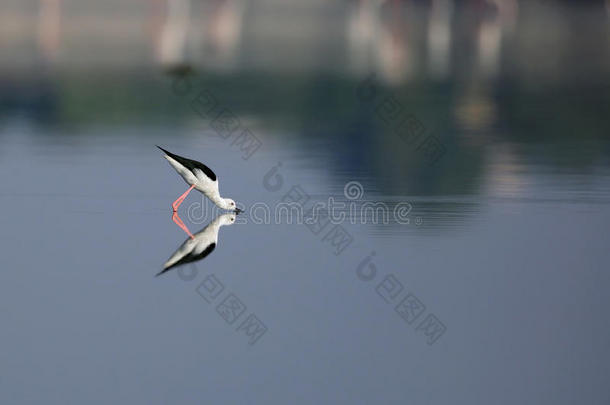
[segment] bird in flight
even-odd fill
[[[211,222],[202,230],[194,235],[189,232],[187,228],[183,228],[189,237],[172,255],[165,263],[162,270],[156,275],[158,276],[170,270],[175,267],[183,264],[190,263],[201,260],[208,256],[215,248],[218,242],[218,235],[220,227],[226,225],[231,225],[235,222],[236,216],[234,213],[221,214]],[[178,223],[175,218],[174,222]]]
[[[208,167],[200,162],[179,156],[168,151],[157,145],[157,147],[165,153],[165,158],[170,164],[182,177],[190,187],[186,192],[176,199],[172,205],[173,210],[175,213],[186,197],[194,188],[201,192],[220,208],[226,210],[234,211],[236,213],[243,212],[236,205],[235,201],[229,198],[222,198],[219,193],[218,180],[214,172]]]

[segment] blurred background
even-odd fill
[[[476,193],[490,176],[527,176],[516,167],[533,159],[549,163],[550,170],[572,169],[592,173],[607,156],[608,149],[599,144],[608,132],[609,6],[605,0],[569,1],[466,0],[372,1],[248,1],[140,0],[96,2],[56,0],[34,1],[3,0],[1,17],[0,118],[7,124],[17,117],[39,128],[58,130],[61,136],[94,127],[170,126],[182,129],[200,117],[168,92],[171,82],[163,73],[186,67],[195,71],[202,85],[244,120],[251,119],[266,127],[262,137],[277,137],[283,130],[306,142],[332,133],[338,147],[351,152],[333,157],[333,164],[368,170],[382,178],[384,193]],[[416,169],[419,159],[375,114],[354,96],[354,88],[372,72],[406,110],[414,115],[451,150],[423,182],[412,182],[400,173]],[[384,135],[380,137],[364,136],[372,130]],[[510,145],[515,141],[535,154]],[[176,131],[175,137],[185,137],[186,131]],[[562,146],[571,145],[567,155]]]
[[[607,317],[610,197],[610,0],[102,0],[2,0],[0,7],[0,246],[4,263],[0,278],[0,399],[5,403],[74,403],[94,397],[101,403],[123,400],[132,403],[199,403],[204,400],[228,403],[608,403],[610,325]],[[187,188],[154,148],[155,144],[210,165],[221,178],[221,193],[248,206],[258,201],[276,204],[294,183],[303,186],[313,198],[341,197],[347,181],[362,183],[367,201],[412,203],[411,224],[345,225],[355,242],[338,258],[308,231],[286,225],[256,227],[246,223],[222,230],[217,251],[198,266],[200,272],[216,274],[269,325],[269,333],[252,348],[194,292],[201,278],[188,284],[173,273],[162,279],[152,277],[185,236],[170,220],[169,204]],[[362,284],[353,271],[373,250],[380,274],[393,273],[447,326],[447,331],[432,347],[375,294],[375,284]],[[192,102],[203,88],[258,138],[261,147],[249,158],[214,129],[212,116],[201,117]],[[405,117],[413,117],[422,131],[442,145],[443,154],[432,162],[401,127]],[[263,179],[280,161],[285,185],[278,193],[264,188]],[[208,222],[185,212],[200,196],[190,195],[182,216],[194,233]],[[188,93],[175,90],[185,79],[190,82]],[[375,96],[368,100],[360,91],[373,88]]]

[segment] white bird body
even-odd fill
[[[170,164],[183,178],[188,185],[194,185],[197,190],[201,192],[213,202],[217,205],[220,206],[222,198],[220,197],[218,183],[217,179],[213,181],[200,170],[196,168],[192,171],[185,167],[172,157],[165,155],[165,158]]]
[[[231,213],[220,215],[216,218],[201,231],[186,240],[163,265],[163,269],[158,275],[162,274],[167,271],[176,266],[204,259],[213,251],[218,243],[218,234],[221,226],[232,225],[235,221],[236,215]]]
[[[208,167],[202,163],[176,155],[158,146],[165,154],[165,158],[191,188],[174,202],[173,207],[175,212],[188,193],[194,188],[201,192],[220,208],[227,210],[234,210],[239,212],[235,202],[231,199],[221,197],[219,191],[218,179],[214,172]]]

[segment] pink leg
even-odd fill
[[[172,219],[184,232],[188,234],[188,236],[192,239],[194,239],[194,237],[178,215],[177,212],[174,212],[172,218]]]
[[[190,192],[195,186],[196,185],[192,185],[186,192],[176,199],[172,205],[173,211],[174,212],[176,212],[178,208],[179,207]]]

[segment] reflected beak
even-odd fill
[[[238,208],[236,208],[234,212],[236,213],[234,214],[239,214],[243,212],[244,211]]]

